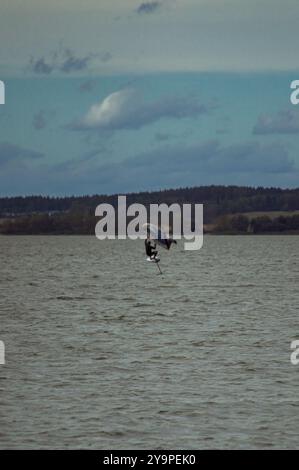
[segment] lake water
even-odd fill
[[[290,341],[299,338],[299,297],[298,236],[267,236],[206,236],[201,251],[185,252],[181,243],[169,252],[161,251],[163,276],[159,275],[156,265],[145,261],[142,241],[99,241],[92,237],[1,237],[0,241],[0,338],[6,345],[6,365],[0,365],[0,448],[61,448],[130,449],[298,448],[299,422],[299,365],[295,366],[290,363]]]

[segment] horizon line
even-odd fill
[[[27,198],[34,197],[57,199],[80,198],[89,197],[87,198],[98,197],[108,197],[127,196],[147,194],[156,194],[162,192],[179,191],[199,189],[216,188],[222,188],[229,189],[227,188],[250,189],[255,190],[259,189],[263,190],[294,191],[299,191],[299,186],[294,188],[286,187],[285,188],[277,186],[269,186],[229,185],[220,185],[212,184],[210,185],[191,186],[175,187],[167,188],[156,190],[143,190],[132,192],[115,192],[110,194],[106,193],[81,194],[63,195],[38,194],[14,195],[13,196],[9,195],[3,196],[0,193],[0,200],[4,199]]]

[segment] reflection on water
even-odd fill
[[[1,237],[0,308],[0,338],[6,344],[6,366],[0,366],[0,448],[29,448],[168,449],[297,447],[299,426],[298,400],[299,368],[290,364],[290,342],[299,338],[298,304],[299,300],[298,236],[245,237],[206,237],[201,252],[184,252],[181,244],[168,253],[163,251],[161,264],[164,274],[160,276],[155,265],[145,262],[142,241],[99,241],[92,237]]]

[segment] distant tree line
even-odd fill
[[[0,225],[0,233],[5,234],[11,234],[22,235],[26,234],[39,235],[45,234],[58,235],[62,234],[69,235],[75,234],[77,235],[94,234],[96,221],[95,216],[88,214],[69,212],[71,213],[51,214],[37,214],[25,215],[15,218],[9,218],[4,220]]]
[[[127,195],[127,204],[140,203],[147,207],[152,203],[164,203],[168,204],[177,203],[181,205],[185,203],[204,203],[204,224],[216,224],[216,231],[226,233],[230,232],[235,233],[261,233],[265,231],[278,232],[297,230],[296,225],[297,221],[296,217],[291,220],[278,220],[265,217],[257,217],[255,221],[251,220],[240,214],[246,212],[289,211],[299,210],[299,189],[285,189],[275,188],[227,186],[203,186],[199,187],[171,189],[152,192],[131,193]],[[117,195],[87,195],[85,196],[57,197],[42,196],[8,197],[0,198],[0,233],[11,234],[15,233],[22,234],[93,234],[96,222],[94,214],[97,205],[104,202],[109,203],[117,208]],[[236,217],[224,217],[229,214]],[[293,227],[285,229],[289,224]]]
[[[265,215],[250,218],[242,214],[231,216],[222,216],[216,225],[213,230],[216,233],[239,234],[249,233],[253,234],[274,233],[299,233],[299,214],[289,215],[281,215],[273,218]]]

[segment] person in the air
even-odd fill
[[[158,252],[156,249],[156,244],[154,241],[152,244],[152,241],[148,236],[145,240],[145,247],[146,255],[152,259],[154,259],[156,256]]]

